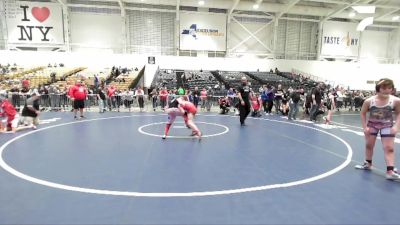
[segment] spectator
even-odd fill
[[[87,90],[80,80],[77,80],[75,85],[72,88],[71,93],[74,104],[73,103],[74,114],[74,118],[77,119],[78,119],[77,114],[78,108],[80,112],[80,119],[85,118],[83,114],[83,110],[85,106],[85,101],[87,97]]]
[[[106,110],[106,94],[105,94],[103,89],[101,88],[97,88],[97,96],[99,107],[99,113],[104,113]]]
[[[141,113],[144,109],[144,92],[141,86],[140,85],[136,91],[135,90],[135,95],[137,98],[138,103],[139,105],[140,111]]]
[[[220,114],[227,114],[229,112],[230,104],[229,106],[229,101],[228,97],[220,97],[218,101],[219,103],[220,110]]]
[[[159,95],[161,107],[161,108],[164,112],[165,109],[168,96],[168,91],[166,87],[163,87],[160,91]]]
[[[289,107],[288,120],[296,120],[296,115],[299,109],[299,104],[301,97],[300,99],[300,94],[302,91],[300,88],[299,90],[295,90],[290,94]]]

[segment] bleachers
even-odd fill
[[[213,74],[209,71],[196,71],[191,70],[187,71],[180,71],[182,74],[180,78],[183,83],[183,87],[186,89],[192,90],[197,86],[200,90],[204,88],[208,89],[209,88],[213,88],[219,86],[219,82],[215,78]],[[155,77],[151,85],[152,88],[167,87],[168,90],[171,90],[177,88],[177,71],[161,69]]]
[[[303,85],[294,79],[289,79],[287,76],[279,75],[269,72],[248,72],[226,71],[217,71],[217,72],[222,80],[226,85],[222,85],[210,71],[180,71],[184,73],[181,75],[184,83],[184,88],[193,89],[197,86],[199,89],[212,87],[217,95],[225,95],[227,88],[231,87],[235,88],[241,85],[241,77],[246,77],[251,86],[254,91],[258,91],[261,86],[265,84],[270,84],[274,86],[281,84],[286,88],[292,87],[293,89]],[[151,85],[152,88],[165,86],[169,90],[173,89],[177,87],[177,72],[174,70],[169,70],[161,69],[155,77]]]
[[[81,67],[76,68],[67,70],[66,71],[66,72],[60,76],[60,79],[62,80],[57,80],[53,85],[60,87],[66,87],[69,85],[74,84],[76,80],[83,80],[86,84],[86,79],[82,79],[83,76],[73,76],[75,75],[80,72],[81,72],[87,68]]]
[[[22,80],[24,79],[28,79],[31,77],[35,77],[37,73],[41,73],[39,72],[45,68],[46,67],[36,67],[29,69],[19,68],[16,70],[10,73],[4,74],[1,76],[1,80],[0,89],[3,90],[8,90],[12,88],[12,87],[16,85],[20,85]],[[35,82],[40,82],[45,80],[46,79],[42,77],[38,77],[40,78],[35,79]]]
[[[270,82],[285,82],[289,81],[289,79],[285,77],[280,76],[274,73],[268,72],[251,72],[249,73],[259,78],[267,83]]]
[[[115,86],[117,90],[128,90],[132,83],[139,74],[140,71],[130,71],[129,73],[125,74],[121,74],[109,84]]]
[[[224,71],[221,71],[220,74],[223,79],[228,83],[229,87],[235,88],[241,85],[241,79],[242,77],[246,77],[251,86],[253,90],[259,90],[257,89],[261,86],[260,82],[252,78],[243,72]]]
[[[198,87],[200,89],[204,88],[208,89],[209,87],[213,87],[218,83],[210,71],[185,71],[185,75],[187,83],[189,89],[194,89],[194,87]]]
[[[176,88],[177,84],[176,77],[176,72],[172,70],[170,70],[160,69],[154,78],[151,85],[153,87],[160,87],[164,86],[168,88],[166,89],[171,89]]]
[[[29,69],[19,68],[15,71],[8,73],[4,74],[1,76],[2,80],[9,79],[20,79],[27,75],[34,74],[39,71],[43,70],[46,67],[40,66],[42,67],[36,67]]]

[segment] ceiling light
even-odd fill
[[[356,13],[354,12],[350,12],[349,15],[350,18],[352,18],[356,16]]]
[[[400,16],[393,16],[392,19],[392,21],[396,21],[400,20]]]
[[[373,17],[368,17],[364,19],[358,24],[357,29],[357,31],[364,31],[366,27],[373,24]]]
[[[205,3],[205,1],[203,0],[201,0],[199,1],[198,2],[199,5],[204,5]]]
[[[370,12],[370,14],[375,13],[375,8],[377,7],[373,6],[353,6],[351,7],[359,13],[365,14],[369,14]]]
[[[258,9],[259,7],[259,5],[258,4],[254,4],[253,7],[253,9]]]

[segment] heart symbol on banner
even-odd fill
[[[46,7],[40,7],[42,8],[37,7],[33,7],[32,10],[32,14],[35,18],[37,20],[42,23],[44,21],[48,18],[50,14],[50,10]]]

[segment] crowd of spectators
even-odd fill
[[[220,107],[220,114],[237,113],[237,105],[236,88],[233,84],[227,91],[224,83],[217,79],[208,71],[187,71],[180,75],[182,79],[182,85],[177,86],[178,80],[172,70],[166,70],[157,77],[157,85],[143,91],[142,87],[119,89],[105,80],[100,80],[97,74],[93,76],[94,82],[86,85],[88,96],[85,103],[90,108],[101,105],[98,112],[113,111],[119,111],[124,108],[131,112],[132,106],[139,107],[142,112],[145,107],[152,111],[163,110],[167,107],[168,98],[173,98],[179,95],[187,95],[190,101],[205,111],[211,111],[212,107]],[[316,119],[309,115],[314,113],[315,109],[312,109],[312,95],[318,94],[317,100],[321,99],[318,104],[317,112],[325,112],[330,92],[334,95],[337,111],[358,111],[365,99],[374,93],[366,91],[350,90],[340,86],[332,87],[328,84],[320,83],[300,74],[284,73],[275,68],[271,72],[291,82],[274,81],[250,86],[254,96],[251,100],[252,106],[252,116],[257,116],[278,114],[293,119],[298,119],[297,112],[301,112],[304,118]],[[71,104],[68,94],[71,83],[64,85],[58,85],[53,82],[33,88],[29,88],[29,80],[24,79],[14,83],[6,93],[12,103],[17,109],[21,108],[26,100],[35,89],[40,95],[40,101],[41,109],[49,111],[70,110]],[[110,73],[116,83],[126,83],[125,78],[119,75],[139,70],[113,66]],[[10,65],[4,66],[0,65],[1,71],[9,72],[14,67]],[[232,75],[228,76],[227,82],[236,80]],[[85,79],[78,74],[78,79]]]

